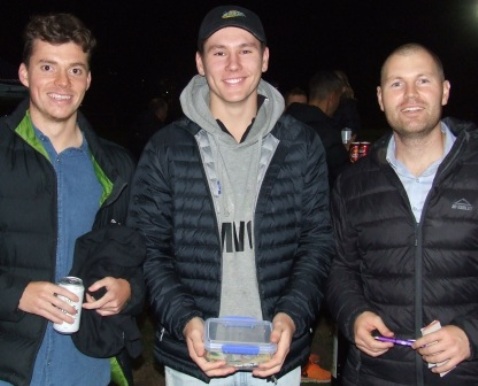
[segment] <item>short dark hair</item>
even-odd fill
[[[307,97],[307,93],[306,92],[302,87],[297,86],[290,89],[286,92],[285,97],[287,97],[291,95],[303,95]]]
[[[343,82],[333,71],[329,70],[320,70],[314,74],[309,83],[309,100],[323,100],[327,98],[330,94],[337,92],[341,93],[343,88]]]
[[[407,43],[400,46],[395,49],[388,55],[386,59],[383,63],[381,68],[380,77],[380,83],[382,83],[384,75],[384,72],[386,65],[391,57],[395,55],[407,55],[419,51],[423,51],[429,54],[434,62],[441,77],[444,82],[445,78],[444,68],[442,62],[436,53],[430,49],[421,44],[411,42],[413,43]]]
[[[72,14],[66,13],[54,13],[56,14],[36,15],[31,18],[24,31],[23,63],[27,66],[31,57],[33,48],[34,41],[37,39],[53,44],[61,44],[73,42],[79,45],[88,56],[88,61],[90,61],[92,52],[96,45],[96,40],[90,29],[87,28],[82,21]]]

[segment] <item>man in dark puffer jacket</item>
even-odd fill
[[[164,364],[167,384],[228,385],[237,382],[246,385],[268,385],[269,377],[276,376],[278,385],[296,386],[300,384],[300,366],[308,357],[311,334],[319,309],[331,257],[334,251],[330,221],[327,173],[324,150],[319,138],[312,129],[289,116],[281,117],[285,103],[279,92],[260,77],[268,65],[269,54],[262,25],[254,13],[239,6],[217,7],[206,16],[201,27],[196,58],[198,73],[181,93],[181,105],[186,117],[162,129],[151,139],[141,157],[133,184],[132,201],[128,223],[142,231],[148,247],[144,270],[157,328],[155,353],[158,361]],[[271,341],[278,344],[277,354],[251,372],[242,372],[221,362],[208,362],[205,357],[203,323],[206,318],[231,315],[244,316],[273,321]]]
[[[469,386],[478,384],[478,130],[475,125],[450,119],[440,120],[442,106],[448,102],[450,84],[445,79],[440,59],[419,44],[407,44],[396,49],[383,64],[378,95],[379,104],[393,130],[393,135],[387,135],[374,145],[370,155],[360,160],[338,178],[332,200],[334,229],[337,237],[338,255],[333,263],[328,285],[328,304],[342,331],[352,344],[344,372],[343,385],[389,386],[396,385]],[[416,340],[411,347],[375,340],[376,335]],[[435,332],[422,336],[421,328],[430,325],[435,319],[443,326]]]
[[[124,385],[126,381],[119,370],[117,358],[94,358],[79,351],[69,335],[60,334],[53,329],[53,323],[73,323],[72,317],[61,310],[74,313],[75,309],[56,295],[62,295],[71,300],[77,301],[75,294],[55,284],[59,278],[68,275],[73,264],[75,242],[78,237],[93,229],[97,230],[112,223],[124,223],[129,199],[129,182],[134,170],[134,163],[126,149],[98,137],[78,109],[91,82],[90,57],[96,41],[81,21],[71,14],[53,14],[33,17],[25,30],[24,58],[19,70],[20,81],[29,89],[30,98],[19,105],[12,115],[0,119],[0,385],[72,385],[105,386],[110,383],[112,371]],[[106,288],[105,295],[86,296],[83,313],[95,313],[105,318],[120,314],[133,314],[142,310],[143,288],[140,268],[135,275],[129,280],[108,275],[87,288],[90,293]],[[120,335],[119,347],[124,341]]]

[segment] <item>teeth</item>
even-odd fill
[[[407,112],[409,111],[412,112],[421,110],[421,108],[419,107],[409,107],[411,108],[406,108],[402,110]]]
[[[71,98],[71,96],[70,95],[54,94],[49,94],[52,99],[59,100],[70,100]]]
[[[237,78],[235,79],[228,79],[224,81],[227,83],[232,84],[236,84],[240,82],[241,80],[241,78]]]

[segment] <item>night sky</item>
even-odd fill
[[[0,58],[12,65],[15,77],[22,50],[21,31],[31,14],[52,11],[68,11],[76,14],[92,29],[99,42],[93,61],[93,84],[86,98],[83,108],[98,131],[107,124],[110,130],[125,130],[131,120],[146,104],[147,100],[154,96],[169,93],[175,112],[179,92],[196,72],[194,62],[197,32],[201,19],[211,7],[227,3],[243,5],[257,12],[263,21],[271,54],[270,67],[264,78],[274,84],[282,92],[296,85],[307,87],[308,80],[317,69],[342,69],[347,73],[357,96],[364,127],[374,128],[387,126],[375,98],[380,66],[389,52],[401,44],[413,41],[424,44],[436,52],[443,60],[446,76],[452,83],[451,98],[444,114],[478,121],[478,0],[383,0],[285,1],[251,1],[175,0],[160,1],[78,0],[1,0],[2,21],[0,25]]]

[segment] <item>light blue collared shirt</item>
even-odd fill
[[[57,216],[58,226],[55,280],[67,275],[72,267],[76,239],[92,229],[96,213],[99,209],[102,189],[94,170],[90,152],[85,138],[80,148],[68,148],[58,154],[48,138],[35,128],[37,137],[46,149],[56,173],[57,197]],[[53,328],[53,324],[49,322],[39,351],[35,363],[31,386],[71,386],[76,385],[107,386],[110,380],[110,370],[109,359],[88,357],[80,352],[74,344],[70,336],[56,332]]]
[[[447,126],[441,121],[441,130],[445,135],[444,151],[442,157],[433,163],[418,177],[413,175],[395,156],[395,143],[394,136],[391,137],[388,145],[386,157],[387,161],[394,170],[401,181],[407,193],[413,213],[418,224],[421,218],[423,207],[428,194],[431,188],[437,171],[441,163],[451,149],[454,143],[456,138]]]

